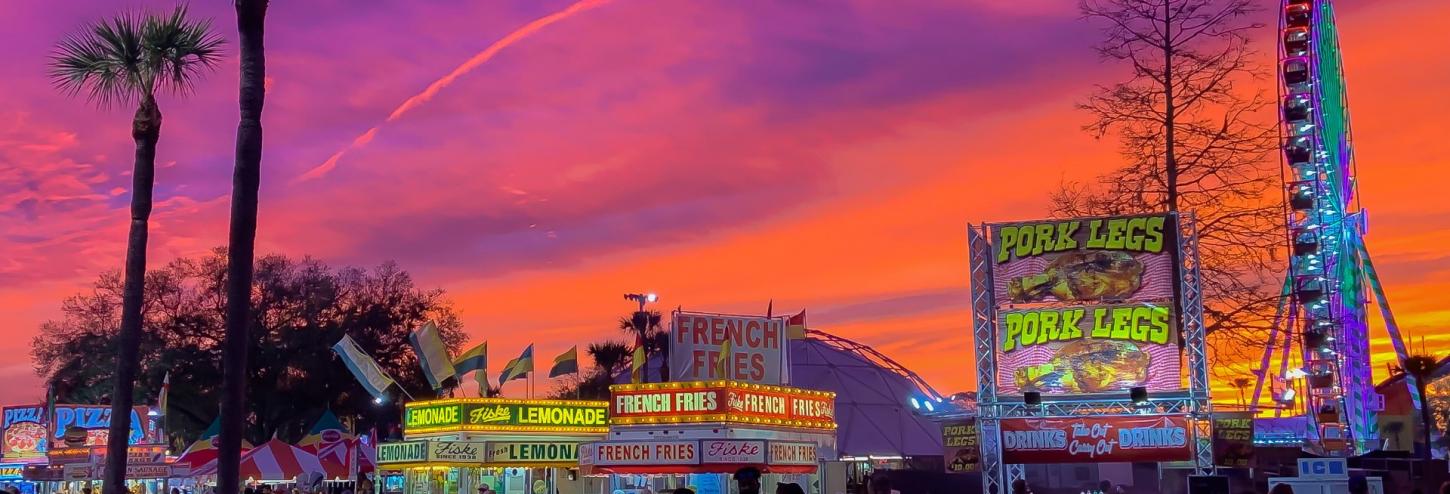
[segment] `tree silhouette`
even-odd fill
[[[1180,210],[1196,214],[1200,251],[1205,325],[1216,357],[1224,361],[1245,359],[1264,346],[1280,293],[1282,266],[1277,254],[1283,249],[1282,197],[1275,187],[1281,181],[1274,155],[1277,145],[1274,115],[1256,113],[1272,106],[1263,91],[1243,91],[1238,85],[1265,78],[1248,45],[1248,33],[1263,26],[1250,20],[1254,7],[1250,0],[1082,0],[1079,5],[1084,17],[1103,26],[1103,39],[1096,50],[1103,59],[1127,66],[1129,75],[1124,81],[1102,86],[1079,107],[1094,118],[1084,128],[1098,138],[1116,135],[1124,165],[1087,184],[1066,182],[1050,195],[1055,216],[1119,215]],[[1215,372],[1237,372],[1229,366],[1217,366]]]
[[[417,289],[408,274],[389,262],[368,270],[353,268],[334,269],[312,258],[295,259],[273,255],[257,259],[248,359],[256,364],[248,374],[251,389],[267,391],[248,393],[243,437],[257,445],[275,436],[290,441],[300,439],[325,408],[343,417],[357,417],[361,427],[388,431],[397,417],[380,417],[370,396],[330,349],[345,334],[350,336],[411,394],[420,398],[433,395],[407,340],[408,332],[430,319],[437,322],[450,349],[456,350],[464,339],[459,319],[441,290]],[[170,432],[190,444],[213,420],[219,412],[222,344],[224,333],[226,256],[220,249],[206,256],[179,259],[148,273],[140,355],[142,387],[135,396],[143,402],[155,400],[163,376],[170,370],[172,377],[167,419]],[[61,305],[61,318],[44,322],[31,347],[37,372],[53,386],[60,402],[97,403],[111,399],[109,381],[117,353],[111,342],[116,334],[121,285],[118,273],[104,273],[91,290],[66,298]]]

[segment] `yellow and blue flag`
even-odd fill
[[[548,377],[553,378],[568,374],[578,373],[578,366],[577,345],[553,359],[555,360]]]
[[[509,381],[516,379],[521,379],[534,370],[533,365],[533,344],[530,344],[519,357],[510,361],[505,367],[499,379],[500,386]]]
[[[458,356],[453,363],[457,379],[461,383],[464,375],[470,372],[475,373],[475,381],[479,384],[480,396],[486,395],[487,387],[487,343],[486,341]]]
[[[442,388],[444,381],[455,374],[447,349],[441,338],[441,332],[433,321],[429,321],[409,335],[409,340],[424,372],[432,387],[436,390]]]

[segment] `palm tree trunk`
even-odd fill
[[[1416,385],[1421,401],[1420,413],[1422,422],[1421,427],[1425,448],[1423,452],[1423,459],[1427,462],[1433,458],[1432,447],[1432,434],[1434,427],[1427,390],[1430,374],[1416,379]]]
[[[240,88],[239,95],[240,119],[237,132],[228,248],[227,305],[223,363],[223,385],[218,464],[217,493],[222,494],[236,494],[239,490],[239,460],[244,421],[247,377],[247,355],[250,344],[249,327],[251,320],[250,307],[262,145],[261,115],[264,101],[265,66],[263,37],[267,0],[235,0],[240,48]]]
[[[124,272],[121,321],[117,341],[118,346],[114,388],[111,397],[111,414],[104,479],[104,493],[109,494],[123,494],[128,442],[130,434],[130,420],[141,336],[143,295],[148,237],[148,224],[152,206],[156,147],[162,118],[153,96],[148,95],[143,98],[134,115],[132,133],[136,148],[134,157],[131,214]]]

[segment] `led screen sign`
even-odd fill
[[[1173,300],[1174,273],[1172,252],[1177,248],[1177,223],[1170,214],[1038,221],[989,225],[992,247],[993,290],[996,307],[995,347],[998,394],[1012,395],[1028,391],[1064,395],[1123,393],[1138,385],[1153,391],[1171,391],[1183,389],[1177,318]]]

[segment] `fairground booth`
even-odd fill
[[[821,493],[820,466],[824,458],[835,458],[836,431],[834,393],[728,380],[613,385],[611,389],[611,424],[607,440],[584,444],[579,455],[582,473],[609,479],[597,492],[662,492],[686,486],[699,494],[724,494],[732,492],[731,475],[748,466],[765,473],[761,481],[764,492],[773,492],[777,483],[788,482],[802,486],[807,493]]]
[[[378,462],[382,477],[381,491],[387,493],[418,494],[471,493],[485,485],[502,494],[565,494],[582,492],[582,480],[578,472],[580,443],[601,440],[608,431],[608,403],[597,401],[560,400],[528,400],[497,398],[459,398],[412,402],[405,404],[404,441],[379,444]]]
[[[980,457],[968,449],[961,464],[980,463],[984,491],[1006,492],[1012,483],[1021,479],[1037,490],[1082,490],[1103,482],[1126,486],[1134,491],[1180,493],[1189,476],[1210,473],[1214,468],[1210,426],[1208,379],[1195,229],[1192,216],[1172,213],[973,225],[969,232],[979,412],[976,426],[947,430],[980,435],[947,441],[955,445],[980,445]],[[1241,433],[1241,442],[1251,448],[1250,435]]]

